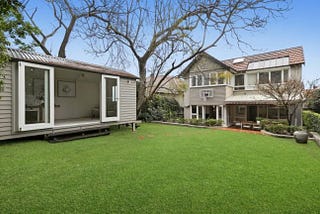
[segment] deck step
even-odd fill
[[[63,142],[86,138],[99,136],[108,135],[110,134],[110,132],[109,128],[106,128],[102,129],[95,129],[81,130],[62,132],[49,134],[45,136],[45,139],[50,143],[54,143]]]

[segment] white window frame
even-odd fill
[[[18,127],[20,131],[26,131],[42,129],[50,128],[54,127],[54,68],[50,66],[41,65],[33,63],[24,62],[20,61],[19,63],[18,61]],[[48,70],[49,78],[49,92],[47,93],[49,97],[49,104],[48,109],[49,111],[49,120],[47,123],[43,123],[27,124],[25,122],[25,87],[25,68],[26,66]],[[46,113],[45,114],[46,117],[48,114]]]
[[[214,95],[214,93],[212,89],[203,89],[201,90],[200,91],[200,96],[201,98],[206,97],[213,97]],[[209,95],[206,95],[207,94]]]
[[[101,75],[101,95],[100,99],[101,103],[100,104],[100,113],[101,117],[100,118],[101,122],[106,122],[119,121],[120,119],[120,78],[119,76],[105,75]],[[118,96],[115,99],[113,96],[112,100],[117,99],[117,116],[115,117],[107,117],[106,114],[106,78],[110,78],[118,80],[117,81],[117,89],[115,90],[113,89],[112,95]]]
[[[198,119],[198,106],[196,105],[190,105],[190,119],[193,119],[193,116],[196,116],[196,119]],[[195,106],[196,108],[196,113],[193,113],[192,110],[192,106]]]

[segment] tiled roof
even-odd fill
[[[233,62],[234,60],[239,58],[235,58],[224,60],[222,60],[222,62],[235,70],[239,72],[243,71],[247,71],[249,63],[268,60],[281,58],[285,57],[289,57],[289,65],[302,64],[306,63],[305,62],[304,58],[303,49],[300,45],[299,47],[296,47],[279,50],[264,53],[248,56],[240,57],[244,59],[242,62],[234,63]]]
[[[103,66],[72,60],[64,58],[46,55],[39,54],[37,53],[20,50],[14,49],[7,49],[8,54],[11,58],[11,60],[19,60],[29,62],[36,63],[58,67],[65,68],[80,70],[113,75],[125,77],[133,79],[138,79],[138,77],[128,72]]]
[[[205,52],[201,53],[189,64],[188,65],[178,76],[181,76],[179,77],[186,75],[189,71],[191,67],[199,61],[202,57],[206,57],[212,61],[213,61],[218,64],[222,66],[221,67],[228,69],[229,69],[229,70],[234,72],[232,67],[231,67],[222,61],[219,60],[209,54]]]

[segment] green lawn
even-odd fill
[[[296,144],[293,140],[279,139],[267,136],[208,129],[202,129],[170,126],[155,124],[143,124],[134,134],[127,128],[113,130],[111,135],[57,144],[50,144],[44,141],[28,141],[0,145],[0,213],[27,213],[44,212],[59,213],[63,212],[82,213],[229,213],[316,213],[320,211],[320,150],[313,141],[306,145]]]

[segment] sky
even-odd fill
[[[305,64],[303,67],[302,77],[304,81],[311,81],[320,77],[320,0],[292,0],[291,10],[285,14],[283,18],[279,18],[275,20],[271,20],[265,28],[255,32],[246,33],[242,34],[242,39],[249,43],[253,46],[255,50],[249,48],[245,48],[241,51],[236,45],[230,46],[221,41],[217,44],[218,45],[207,52],[216,58],[221,60],[264,52],[282,49],[299,46],[303,46],[305,59]],[[106,62],[106,56],[102,57],[95,56],[88,53],[88,46],[79,38],[72,41],[67,47],[67,57],[73,59],[91,63],[104,65]],[[41,24],[50,27],[50,16],[43,16],[45,11],[40,14],[41,18]],[[132,63],[132,65],[124,69],[134,74],[138,75],[137,69]],[[42,7],[39,4],[40,0],[31,0],[30,3]],[[55,48],[55,41],[51,41],[52,48]]]

